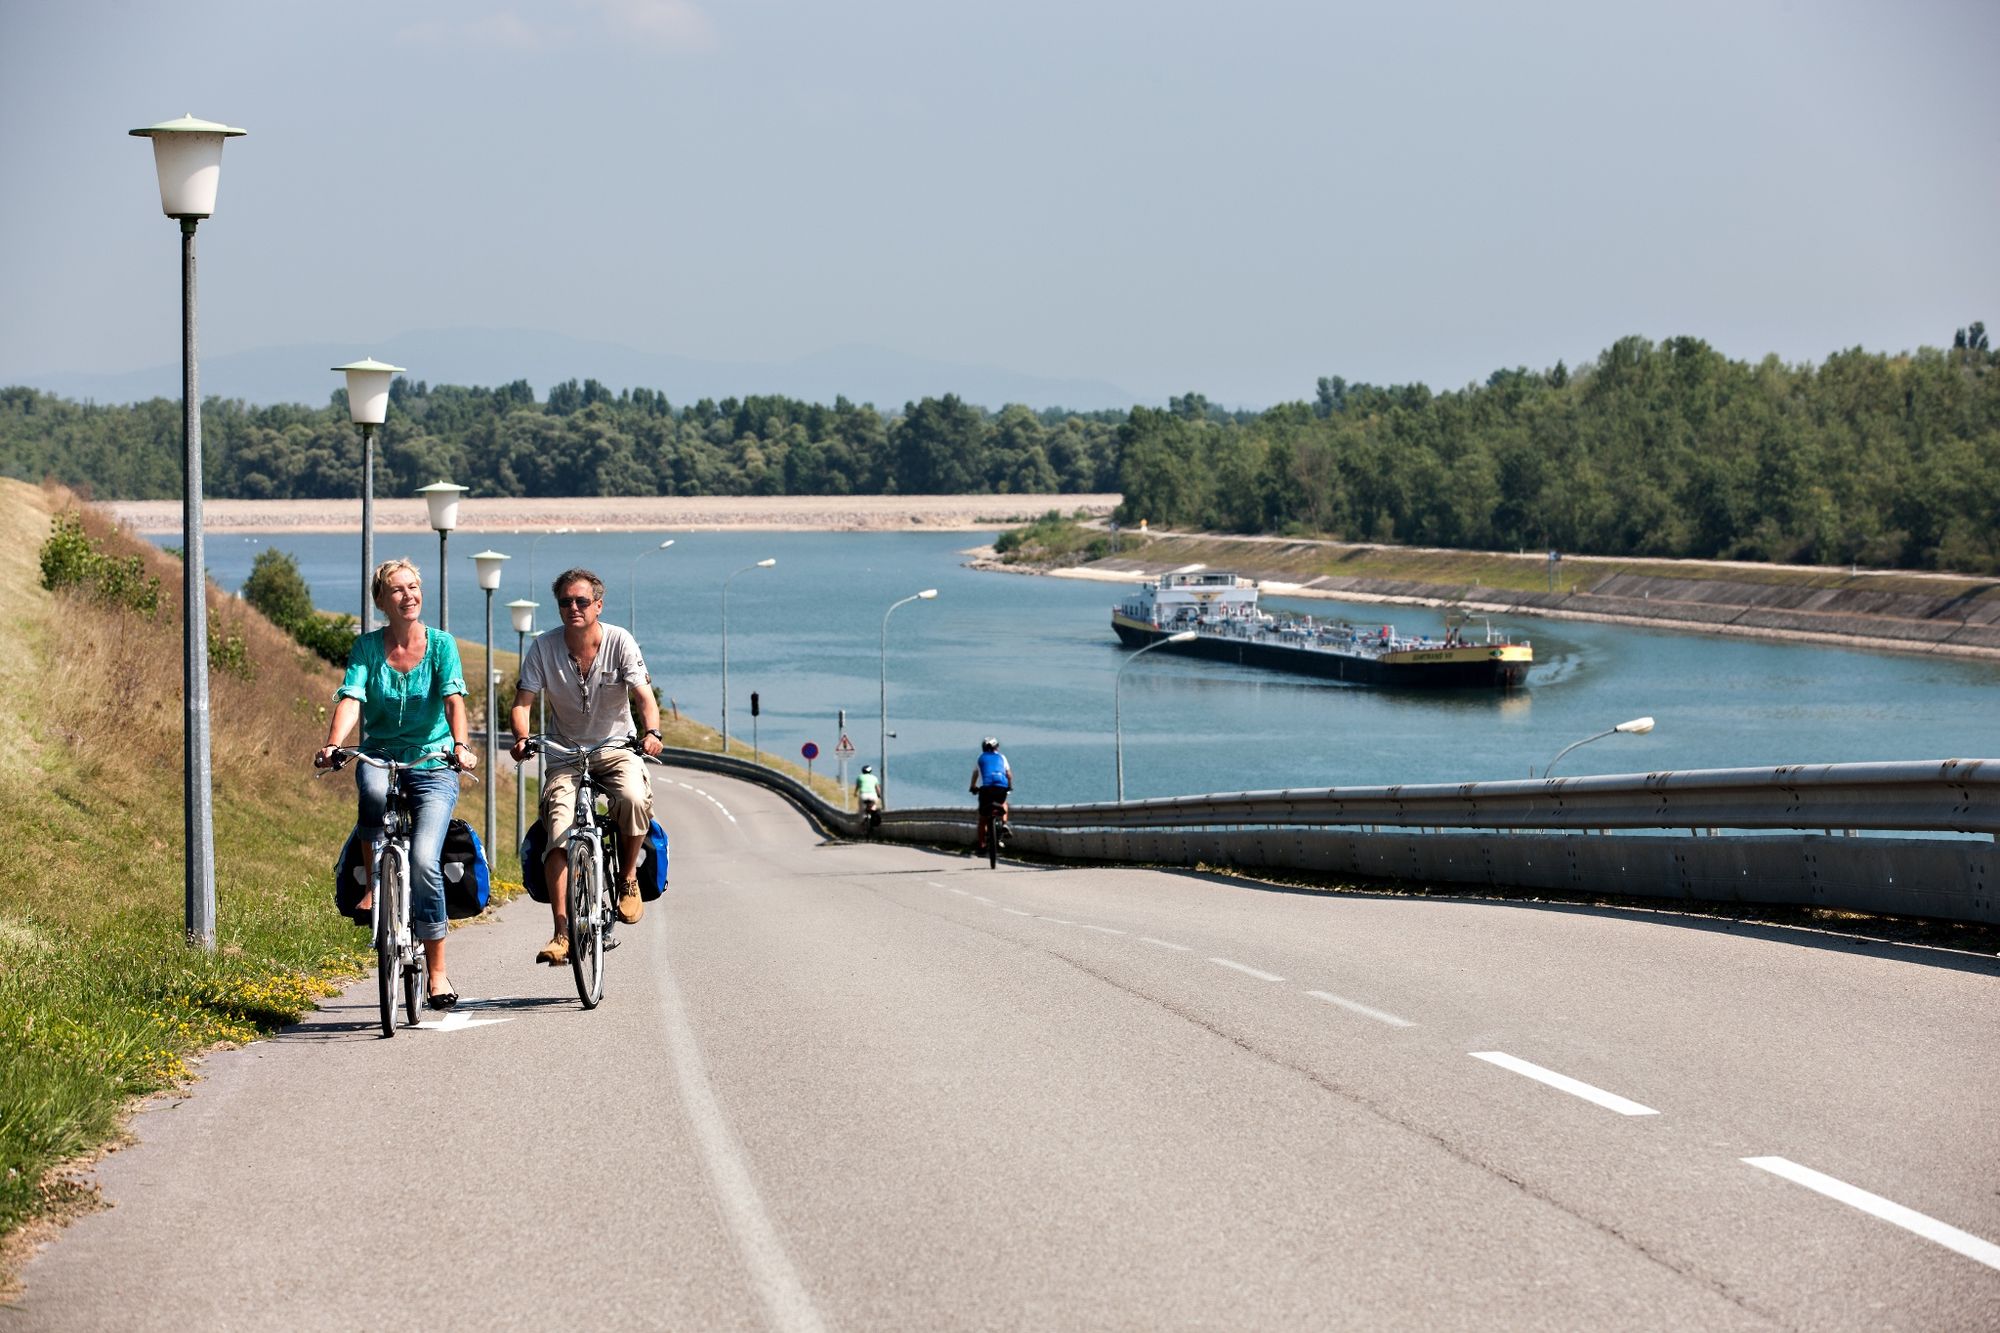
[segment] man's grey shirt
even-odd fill
[[[603,640],[587,675],[581,677],[559,626],[534,638],[522,663],[520,687],[537,694],[547,709],[546,730],[561,745],[582,748],[607,740],[633,737],[637,730],[631,717],[630,688],[650,689],[650,678],[636,639],[623,628],[599,622]]]

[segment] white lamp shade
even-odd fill
[[[377,361],[371,357],[346,365],[331,368],[346,375],[351,421],[358,425],[380,425],[385,421],[391,381],[396,374],[404,373],[404,369]]]
[[[446,481],[440,480],[417,490],[426,500],[431,528],[442,533],[456,529],[460,498],[469,488]]]
[[[478,584],[483,590],[490,591],[497,590],[500,584],[503,563],[511,557],[491,550],[475,554],[472,558],[476,563]]]
[[[153,144],[163,212],[177,218],[205,218],[213,214],[218,189],[220,164],[224,138],[244,135],[243,130],[185,116],[181,119],[130,131],[133,136],[150,138]]]
[[[512,625],[517,633],[525,634],[533,631],[535,612],[538,606],[537,602],[525,599],[518,599],[507,604],[512,620]]]

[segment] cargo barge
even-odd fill
[[[1165,574],[1139,588],[1112,611],[1112,628],[1124,644],[1135,649],[1190,631],[1194,638],[1162,647],[1165,651],[1365,685],[1420,688],[1517,688],[1523,684],[1534,655],[1530,641],[1494,636],[1490,624],[1481,640],[1470,637],[1464,617],[1453,618],[1443,638],[1399,636],[1391,624],[1368,629],[1343,621],[1322,621],[1310,616],[1275,616],[1259,610],[1257,582],[1231,573],[1182,571]]]

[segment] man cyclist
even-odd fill
[[[1011,790],[1012,774],[1006,757],[1000,752],[998,738],[988,737],[982,740],[980,753],[973,769],[968,790],[978,795],[979,817],[975,851],[984,851],[988,834],[996,831],[1003,841],[1008,834],[1007,819],[1007,801]]]
[[[608,740],[633,738],[632,708],[636,705],[644,724],[642,747],[647,756],[661,752],[660,712],[637,641],[626,629],[600,622],[604,584],[593,572],[581,568],[565,570],[552,583],[561,625],[536,637],[523,659],[510,722],[516,739],[510,753],[519,762],[528,756],[534,706],[539,698],[546,704],[547,735],[563,747],[582,749]],[[642,758],[627,748],[603,750],[591,760],[593,778],[609,799],[611,824],[618,836],[621,882],[618,887],[617,916],[624,923],[639,921],[643,908],[636,877],[652,815],[652,789]],[[537,961],[556,966],[568,963],[567,915],[568,863],[565,840],[574,818],[580,760],[551,760],[538,811],[546,836],[543,872],[554,922],[553,939],[537,953]]]
[[[854,786],[860,812],[867,820],[871,829],[877,825],[881,804],[880,779],[873,773],[872,766],[863,764]]]

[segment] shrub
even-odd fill
[[[258,554],[242,589],[242,597],[301,645],[336,666],[345,666],[358,628],[358,619],[351,615],[326,616],[313,608],[310,590],[291,554],[270,547]]]
[[[160,579],[146,574],[141,556],[114,557],[103,553],[83,529],[80,514],[68,510],[54,517],[51,532],[40,551],[43,588],[53,591],[68,587],[107,604],[128,608],[150,618],[158,612]]]

